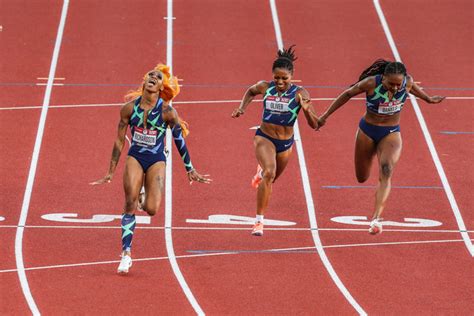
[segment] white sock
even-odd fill
[[[264,217],[264,215],[256,215],[256,221],[259,222],[263,223]]]

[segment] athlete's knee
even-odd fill
[[[380,167],[380,173],[381,177],[385,178],[389,178],[392,176],[393,172],[393,165],[389,163],[382,163]]]
[[[126,197],[125,206],[125,210],[128,211],[133,211],[137,209],[138,203],[138,199],[136,198]]]
[[[276,169],[274,168],[268,168],[263,170],[263,180],[269,183],[273,183],[276,177]]]
[[[356,176],[357,180],[359,183],[363,183],[367,181],[369,177],[369,175],[361,175],[357,174]]]
[[[153,216],[157,213],[158,209],[159,208],[145,208],[145,210],[149,216]]]

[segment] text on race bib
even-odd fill
[[[154,146],[156,145],[157,135],[157,130],[150,130],[138,127],[136,127],[133,136],[133,140],[137,145],[142,146]]]
[[[265,108],[273,112],[288,112],[289,110],[290,99],[285,97],[269,96],[265,99]]]
[[[378,108],[378,113],[383,114],[393,114],[398,112],[401,111],[402,103],[401,103],[398,101],[391,101],[391,102],[380,104]]]

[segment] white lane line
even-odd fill
[[[165,238],[168,257],[173,271],[185,295],[195,311],[199,315],[206,315],[198,303],[187,283],[179,267],[174,250],[172,235],[172,150],[169,150],[169,157],[167,157],[166,169],[165,200]],[[170,73],[173,73],[172,69],[173,61],[173,0],[167,0],[167,64],[170,68]],[[166,141],[168,148],[173,147],[171,131],[168,127],[167,129],[166,136]]]
[[[120,227],[114,226],[70,225],[25,225],[24,228],[49,229],[121,229]],[[460,230],[422,229],[392,229],[384,227],[384,232],[396,232],[419,233],[460,233]],[[172,230],[217,230],[222,231],[226,230],[233,231],[247,231],[251,229],[251,227],[247,228],[241,227],[203,227],[191,226],[181,227],[177,226],[172,228]],[[313,230],[323,231],[350,232],[362,232],[367,233],[367,228],[315,228]],[[274,231],[311,231],[313,228],[295,228],[273,227],[266,227],[265,230]],[[166,227],[156,226],[140,226],[135,228],[140,230],[162,230]],[[0,225],[0,229],[5,228],[17,228],[19,225]],[[474,231],[465,231],[469,233],[474,233]]]
[[[309,181],[304,155],[303,147],[301,137],[299,131],[298,120],[296,120],[294,127],[295,140],[302,179],[305,196],[312,234],[316,249],[325,267],[336,285],[347,300],[360,315],[368,315],[364,310],[352,296],[340,279],[331,264],[323,248],[317,228],[316,214]],[[283,50],[283,42],[275,0],[269,0],[272,13],[273,22],[278,45],[278,49]]]
[[[467,232],[463,219],[451,188],[438,155],[423,115],[415,97],[410,94],[410,99],[422,130],[433,160],[444,188],[446,194],[449,201],[462,237],[471,256],[474,257],[474,246]],[[373,0],[374,5],[380,20],[385,34],[393,54],[397,61],[402,62],[401,58],[390,30],[384,14],[379,2],[379,0]]]
[[[29,307],[33,315],[41,315],[31,293],[25,271],[23,259],[22,245],[24,232],[24,228],[28,214],[30,201],[33,188],[34,182],[44,130],[50,99],[54,78],[60,50],[63,34],[68,8],[69,0],[64,0],[55,44],[49,74],[48,81],[43,102],[41,114],[30,166],[27,182],[15,239],[15,254],[17,270],[22,290]]]
[[[49,106],[50,109],[57,108],[70,108],[93,107],[110,107],[121,106],[125,103],[106,103],[102,104],[87,104],[65,105],[53,105]],[[189,101],[174,101],[173,104],[211,104],[234,103],[240,103],[242,100],[191,100]],[[41,106],[19,106],[15,107],[0,107],[0,111],[3,110],[20,110],[37,109],[41,109]],[[332,101],[336,99],[333,97],[322,97],[318,98],[311,98],[312,101]],[[448,97],[445,99],[458,100],[474,100],[474,97]],[[361,98],[355,97],[348,101],[356,101],[365,100],[365,98]],[[262,102],[263,100],[259,99],[255,99],[251,102]]]
[[[307,247],[302,247],[282,248],[258,250],[219,250],[221,251],[206,250],[194,251],[197,252],[203,252],[201,253],[176,256],[176,258],[181,259],[228,255],[235,255],[245,253],[298,253],[298,251],[310,250],[314,250],[314,246]],[[397,242],[371,243],[331,245],[324,246],[324,248],[346,248],[355,247],[378,246],[403,245],[412,244],[423,244],[442,243],[463,242],[463,239],[454,239],[452,240],[435,240],[419,241]],[[60,268],[81,267],[108,264],[115,264],[120,262],[120,260],[110,260],[108,261],[103,261],[80,263],[42,266],[26,268],[26,271],[55,269]],[[134,262],[140,262],[164,260],[169,259],[168,257],[165,256],[161,257],[139,258],[133,258]],[[17,269],[5,269],[0,271],[0,273],[6,273],[17,272]]]

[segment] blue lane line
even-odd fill
[[[219,87],[221,88],[248,87],[248,84],[184,84],[183,82],[182,87],[190,87],[213,88]],[[63,83],[61,82],[63,86],[133,86],[133,87],[137,86],[137,83],[129,84],[112,83],[108,84],[96,83]],[[348,88],[348,85],[313,85],[309,84],[307,85],[303,85],[307,88],[330,89],[344,89]],[[424,87],[425,89],[436,90],[449,90],[466,91],[470,91],[474,90],[474,88],[460,87]],[[9,82],[0,83],[0,86],[34,86],[38,83],[23,83],[19,82],[15,83]]]
[[[352,185],[342,186],[334,185],[331,185],[327,186],[322,186],[322,188],[329,189],[353,189],[351,188],[360,189],[364,189],[368,188],[372,189],[376,188],[376,186],[358,185]],[[392,186],[393,189],[443,189],[443,187],[441,186]]]
[[[462,134],[467,135],[474,134],[474,132],[468,132],[452,131],[440,131],[441,134],[453,135]]]

